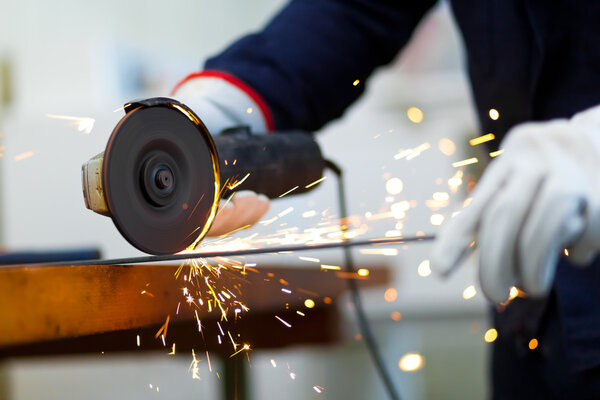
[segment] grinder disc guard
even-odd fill
[[[216,150],[209,133],[194,113],[181,104],[169,99],[154,99],[152,103],[134,103],[126,106],[127,113],[114,130],[108,142],[104,157],[102,178],[106,202],[115,225],[126,240],[141,251],[153,254],[171,254],[184,250],[205,235],[216,213],[220,188],[220,177]]]

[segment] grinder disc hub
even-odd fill
[[[149,202],[155,206],[160,207],[168,206],[173,200],[177,198],[176,194],[177,190],[175,174],[179,174],[179,169],[175,160],[166,153],[161,151],[150,156],[147,160],[143,162],[140,175],[140,182],[141,190]]]

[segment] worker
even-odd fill
[[[465,42],[469,75],[482,132],[493,132],[501,140],[502,155],[493,161],[473,193],[471,204],[441,229],[432,256],[432,267],[448,275],[470,251],[473,241],[478,249],[481,288],[493,304],[505,304],[494,308],[494,321],[499,334],[492,359],[493,397],[498,399],[543,398],[600,398],[600,262],[594,261],[600,242],[600,107],[600,68],[600,1],[453,0],[451,6]],[[341,0],[298,0],[289,2],[260,32],[244,37],[205,63],[204,69],[185,78],[172,95],[190,106],[206,123],[212,133],[233,125],[249,125],[256,133],[300,128],[312,132],[339,116],[360,96],[363,86],[351,85],[356,79],[363,83],[377,67],[390,63],[408,41],[414,29],[435,1]],[[233,225],[238,216],[259,215],[266,199],[247,193],[243,207],[230,206],[228,224]],[[517,286],[527,293],[506,304],[511,286]],[[500,118],[490,118],[489,109],[499,110]],[[565,247],[571,250],[569,257],[559,257]]]

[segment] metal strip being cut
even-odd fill
[[[435,235],[427,235],[425,236],[416,236],[400,238],[372,239],[357,241],[349,241],[317,244],[313,245],[299,245],[281,246],[266,248],[259,248],[229,251],[204,252],[192,253],[184,253],[168,255],[148,256],[99,260],[86,260],[70,262],[66,263],[62,262],[35,264],[34,265],[46,266],[53,265],[112,265],[135,264],[158,262],[178,261],[190,259],[243,256],[287,252],[292,252],[316,250],[357,247],[362,246],[372,246],[390,244],[415,243],[418,242],[431,241],[435,239]]]

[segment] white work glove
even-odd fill
[[[249,126],[252,133],[265,133],[271,128],[269,118],[265,113],[265,107],[250,88],[233,77],[221,73],[208,71],[190,75],[176,86],[172,96],[192,109],[201,119],[212,135],[217,135],[225,129],[241,126]],[[219,236],[255,224],[269,210],[269,201],[266,196],[249,191],[241,191],[236,193],[230,201],[221,200],[215,218],[207,236]]]
[[[173,98],[180,101],[193,110],[200,118],[212,135],[216,135],[229,128],[243,126],[248,126],[253,134],[263,134],[272,129],[269,112],[263,102],[254,91],[242,82],[231,76],[217,72],[206,71],[192,74],[178,84],[172,94]]]
[[[460,264],[474,241],[479,253],[479,280],[484,293],[494,304],[506,301],[511,286],[517,286],[533,297],[548,294],[552,284],[558,258],[565,247],[571,247],[570,257],[575,264],[586,265],[600,248],[600,107],[595,107],[578,114],[569,120],[562,119],[539,123],[526,123],[513,128],[500,146],[505,152],[492,162],[474,191],[471,203],[443,226],[438,234],[431,259],[432,268],[447,276]]]

